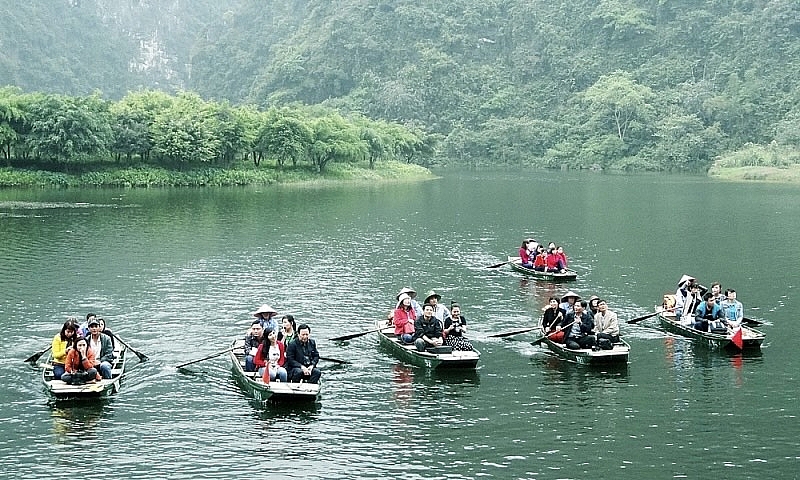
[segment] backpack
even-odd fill
[[[605,350],[609,350],[613,349],[613,344],[610,339],[604,338],[600,338],[597,343],[599,348]]]
[[[727,328],[723,322],[718,320],[709,321],[709,329],[711,333],[720,334],[727,334]]]

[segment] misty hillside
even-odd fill
[[[704,169],[717,156],[749,144],[800,146],[800,62],[800,3],[795,0],[669,0],[575,0],[570,2],[491,0],[296,0],[184,1],[38,0],[17,5],[4,0],[2,10],[7,27],[0,32],[0,82],[28,89],[78,94],[98,89],[113,98],[139,86],[170,91],[185,87],[209,99],[252,103],[263,107],[294,102],[317,103],[424,128],[441,137],[440,151],[461,161],[532,162],[550,166],[565,164],[654,169]]]

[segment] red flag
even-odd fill
[[[262,376],[262,379],[265,384],[269,384],[270,382],[270,373],[269,364],[267,364],[264,368],[264,372]]]
[[[743,347],[742,329],[743,328],[739,327],[732,337],[731,340],[732,343],[741,350]]]

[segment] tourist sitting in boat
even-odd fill
[[[294,318],[292,314],[287,314],[282,317],[281,322],[282,327],[277,336],[278,341],[282,342],[286,347],[290,343],[297,337],[296,330],[296,323]]]
[[[681,323],[685,325],[694,325],[694,313],[703,302],[700,285],[697,283],[692,283],[689,288],[689,292],[686,297],[684,307],[683,309],[686,313],[681,320]]]
[[[697,285],[701,296],[704,292],[705,294],[703,287],[698,284],[695,278],[688,275],[683,275],[678,283],[678,287],[675,294],[675,313],[677,318],[680,318],[684,312],[691,314],[695,311],[691,309],[684,308],[689,294],[693,285]]]
[[[574,312],[574,306],[581,298],[579,295],[569,290],[561,299],[561,304],[558,306],[567,313],[565,314],[570,314]]]
[[[89,348],[95,353],[95,359],[93,365],[100,374],[102,378],[111,379],[112,375],[112,366],[115,357],[114,352],[114,348],[110,337],[102,333],[99,321],[94,317],[88,324],[90,334],[87,340],[89,344]]]
[[[311,328],[306,324],[301,324],[298,328],[298,338],[296,339],[286,347],[286,364],[290,382],[296,382],[305,381],[308,383],[317,384],[321,376],[321,372],[317,365],[319,361],[319,353],[314,340],[310,338],[310,334]]]
[[[461,306],[457,303],[452,303],[450,310],[451,314],[445,319],[443,332],[444,344],[451,346],[453,350],[464,351],[473,351],[474,349],[472,345],[464,336],[467,330],[467,319],[461,315]]]
[[[107,324],[103,317],[97,319],[100,325],[100,331],[111,339],[112,344],[112,348],[116,347],[115,346],[115,337],[111,329],[107,328]]]
[[[415,326],[414,341],[417,351],[424,351],[428,348],[438,347],[443,345],[443,324],[434,315],[434,309],[433,305],[426,303],[423,307],[423,315],[415,320]]]
[[[574,312],[566,316],[563,322],[564,327],[570,326],[565,338],[565,346],[570,349],[580,349],[591,348],[596,345],[596,338],[594,335],[594,322],[590,314],[586,311],[587,305],[586,301],[581,300],[574,303]]]
[[[269,381],[278,380],[282,382],[287,382],[288,378],[288,372],[284,367],[286,360],[285,347],[283,343],[278,341],[276,332],[267,328],[263,333],[263,338],[254,357],[254,363],[259,376],[264,376],[268,364],[269,368]]]
[[[530,246],[529,240],[523,240],[523,241],[518,253],[521,261],[521,265],[527,268],[533,268],[533,260],[531,257],[531,252],[529,249],[529,244]]]
[[[533,268],[534,270],[543,272],[547,270],[547,251],[540,247],[539,251],[534,259]]]
[[[613,348],[613,344],[620,341],[620,334],[618,318],[616,313],[608,309],[606,300],[600,299],[598,302],[598,312],[594,317],[594,326],[595,336],[597,340],[597,345],[605,349],[609,349]]]
[[[65,373],[61,376],[61,380],[68,384],[81,384],[102,379],[95,366],[95,357],[94,353],[88,345],[87,339],[83,337],[78,337],[75,342],[75,348],[71,349],[67,356],[65,367]]]
[[[402,343],[407,344],[414,343],[415,320],[417,316],[411,304],[411,297],[406,293],[401,293],[398,298],[398,302],[393,315],[394,333]]]
[[[723,312],[724,321],[729,328],[734,329],[742,325],[743,317],[743,304],[737,300],[737,295],[735,289],[727,289],[725,292],[725,299],[720,303],[720,307]]]
[[[450,316],[451,312],[447,307],[440,303],[441,299],[441,295],[432,290],[427,293],[424,303],[432,305],[434,309],[434,315],[439,321],[443,323],[446,317]]]
[[[564,252],[564,250],[562,246],[558,246],[556,249],[556,254],[558,255],[559,259],[563,266],[563,269],[567,269],[568,264],[567,257]]]
[[[87,313],[84,322],[80,324],[76,332],[77,336],[88,337],[89,333],[88,325],[90,321],[96,319],[96,313]]]
[[[403,287],[400,291],[396,296],[396,300],[399,302],[401,294],[406,294],[410,297],[411,301],[411,305],[416,315],[416,317],[420,317],[422,314],[422,308],[419,303],[416,299],[417,293],[412,289],[408,287]],[[391,321],[394,311],[395,310],[391,310],[388,317],[389,321],[391,325]]]
[[[260,320],[254,320],[249,330],[245,336],[244,342],[245,364],[245,372],[252,372],[256,371],[256,367],[254,361],[258,348],[263,341],[264,337],[263,335],[264,329]]]
[[[65,371],[65,365],[69,351],[74,348],[77,335],[76,333],[78,328],[76,317],[69,317],[60,330],[54,337],[51,344],[52,354],[53,375],[55,380],[60,380]]]
[[[279,327],[278,326],[276,316],[278,312],[268,305],[264,303],[259,309],[253,312],[253,316],[259,319],[261,324],[264,329],[270,328],[274,331],[277,331]]]
[[[718,306],[712,293],[708,292],[704,297],[704,301],[699,305],[695,311],[695,317],[694,328],[705,332],[709,332],[709,322],[723,319],[723,312],[719,305]]]
[[[600,299],[597,295],[591,295],[588,301],[588,305],[587,310],[593,317],[597,314],[599,310],[598,307],[598,303]]]
[[[544,332],[549,335],[551,332],[555,332],[567,315],[566,311],[559,307],[558,299],[554,297],[550,297],[548,304],[543,308],[542,325]],[[563,343],[563,332],[560,332],[550,337],[551,339],[559,343]]]
[[[726,299],[726,295],[722,291],[720,282],[713,282],[710,287],[710,292],[714,295],[717,305],[722,305],[722,301]]]

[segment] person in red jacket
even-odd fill
[[[546,271],[547,267],[547,254],[545,250],[541,249],[539,253],[535,258],[533,266],[534,270],[541,271]]]
[[[401,293],[398,297],[398,302],[394,311],[393,318],[394,332],[403,344],[413,344],[414,323],[417,316],[415,311],[411,303],[411,297],[406,293]]]
[[[81,384],[102,379],[95,366],[95,356],[93,351],[89,348],[87,340],[83,337],[79,337],[76,341],[75,348],[69,351],[65,364],[65,372],[60,379],[69,384]]]
[[[259,375],[263,376],[268,363],[269,365],[269,377],[270,381],[277,379],[282,382],[287,382],[288,374],[284,366],[286,360],[284,343],[277,341],[277,333],[269,327],[264,331],[264,339],[258,348],[254,360],[254,364],[257,369]]]
[[[525,239],[522,243],[518,251],[522,266],[528,268],[533,268],[533,259],[531,258],[531,254],[529,250],[529,246],[530,240]]]

